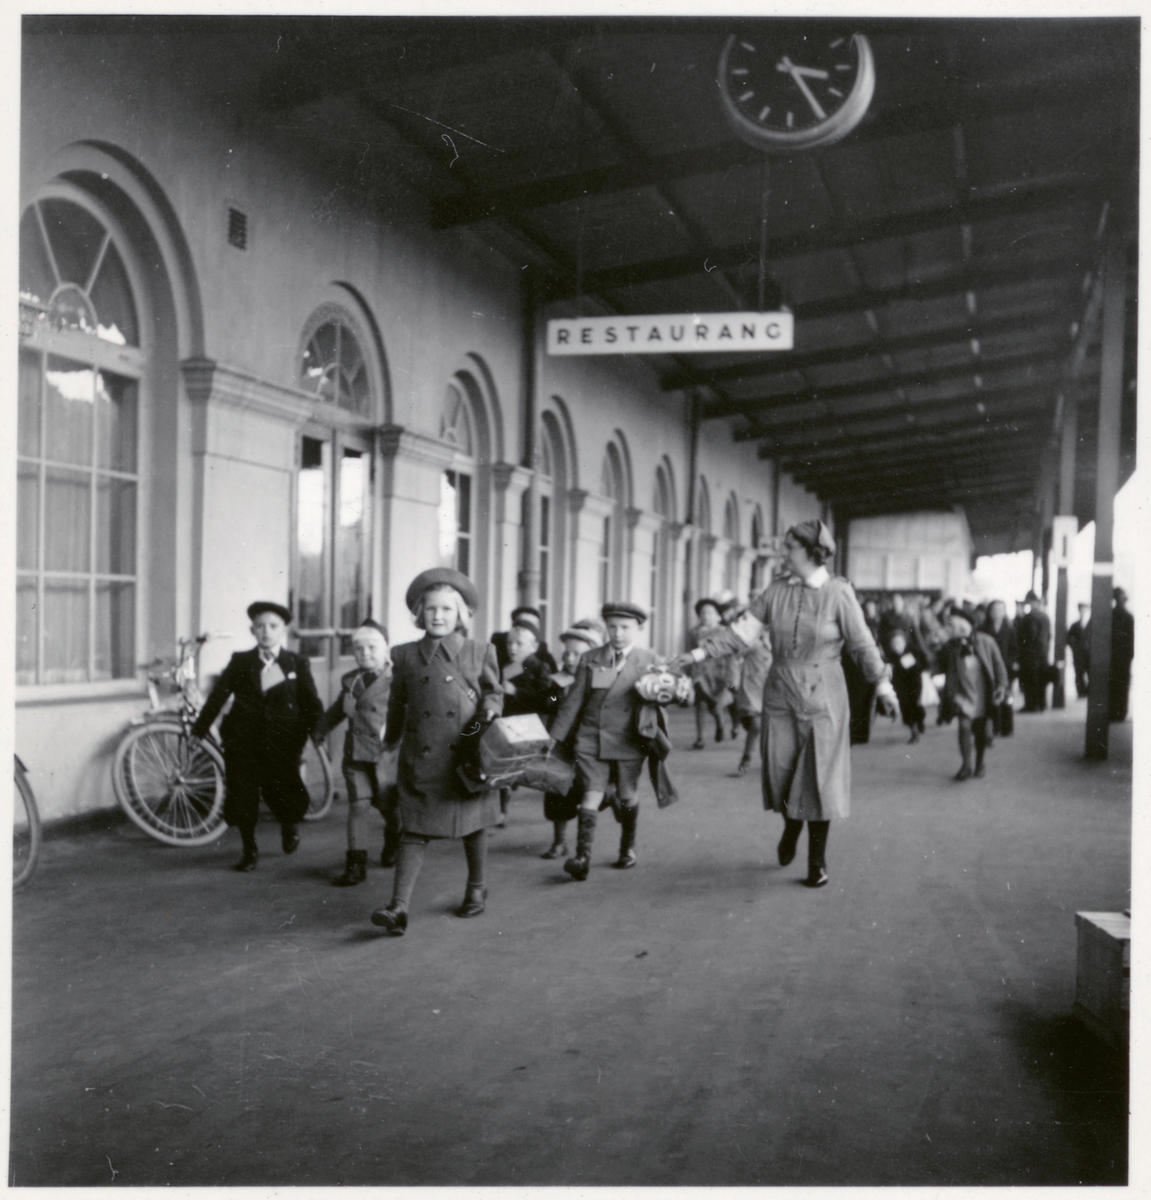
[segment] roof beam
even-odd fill
[[[670,184],[679,179],[760,166],[762,152],[733,139],[638,161],[630,160],[516,186],[442,200],[433,211],[434,220],[441,226],[475,222],[608,193]],[[1084,106],[1096,107],[1104,94],[1109,102],[1127,101],[1127,91],[1109,74],[1052,94],[1050,106],[1038,101],[1034,88],[1019,88],[1005,97],[1002,90],[991,92],[985,89],[957,97],[952,89],[946,89],[942,103],[906,105],[873,114],[852,136],[851,145],[911,134],[950,130],[957,124],[1050,108],[1054,121],[1065,111],[1081,111]],[[831,157],[837,152],[833,149],[822,152]]]
[[[718,386],[751,378],[785,376],[793,372],[821,366],[837,365],[887,354],[891,355],[964,344],[976,339],[982,342],[1017,333],[1030,333],[1036,336],[1066,337],[1068,328],[1062,306],[1047,302],[1040,307],[993,321],[969,317],[965,324],[897,337],[874,337],[867,341],[799,353],[789,351],[773,352],[770,359],[758,358],[753,362],[741,362],[706,370],[682,371],[670,374],[664,381],[664,390],[678,390],[693,386]],[[980,357],[972,353],[971,370],[979,370]],[[897,382],[886,381],[892,388]]]
[[[880,217],[871,220],[799,231],[768,240],[768,260],[856,245],[1017,216],[1033,216],[1067,207],[1069,203],[1085,197],[1093,201],[1107,193],[1108,178],[1085,181],[1081,172],[1068,172],[1065,177],[1029,186],[1026,180],[1004,181],[1004,194],[993,197],[961,200],[916,213]],[[631,263],[590,272],[583,281],[590,291],[611,291],[700,273],[704,266],[696,255],[681,255]],[[709,262],[727,270],[750,264],[747,245],[743,241],[709,251]]]
[[[927,454],[869,463],[858,459],[850,463],[841,463],[831,468],[800,470],[784,468],[794,480],[808,485],[823,486],[854,484],[861,482],[895,486],[916,481],[950,484],[958,482],[960,476],[978,477],[993,469],[1031,479],[1034,473],[1028,462],[1041,453],[1041,446],[1035,445],[1033,428],[1029,439],[1026,434],[1000,447],[970,445],[966,448],[941,449],[941,458],[933,460]]]
[[[820,497],[850,508],[866,505],[876,512],[894,510],[898,504],[909,502],[929,506],[963,504],[967,499],[965,492],[975,489],[982,496],[1009,494],[1026,495],[1031,485],[1028,479],[1003,476],[960,487],[931,485],[892,488],[879,490],[863,490],[847,489],[841,493],[832,488],[818,489]]]
[[[740,415],[756,421],[773,413],[805,405],[820,405],[833,401],[846,401],[858,398],[891,396],[899,386],[907,389],[924,388],[972,380],[976,373],[984,380],[984,389],[991,391],[996,383],[1004,387],[1025,386],[1042,382],[1052,371],[1052,354],[1059,348],[1054,340],[1051,346],[990,359],[981,358],[978,369],[971,363],[902,375],[889,379],[873,380],[745,399],[735,399],[712,403],[705,408],[706,417],[716,418]],[[781,423],[763,425],[733,433],[735,441],[759,440],[789,426],[802,425],[806,419],[793,416]],[[823,419],[844,419],[849,415],[825,412],[814,414]],[[1024,379],[1007,380],[1009,371],[1028,372]],[[1028,368],[1046,367],[1038,376]],[[992,377],[992,372],[1002,372],[1002,378]],[[931,397],[941,400],[949,397]]]

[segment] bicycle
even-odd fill
[[[13,852],[13,889],[18,890],[28,883],[37,865],[42,841],[42,825],[38,807],[33,790],[27,778],[27,770],[19,756],[14,755],[15,769],[14,781],[17,794],[21,803],[14,805]]]
[[[167,845],[202,846],[219,838],[224,832],[225,767],[222,747],[213,733],[199,740],[190,732],[204,701],[197,682],[199,651],[211,635],[202,634],[195,638],[178,640],[175,660],[158,660],[147,667],[150,710],[135,719],[116,750],[113,766],[113,788],[128,817],[142,830]],[[325,750],[308,739],[300,768],[311,801],[304,819],[311,822],[328,815],[334,799],[333,771]],[[164,704],[159,692],[165,684],[179,692],[175,708]]]

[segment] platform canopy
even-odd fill
[[[871,39],[877,72],[874,99],[862,124],[839,145],[771,160],[735,135],[721,111],[716,81],[720,51],[731,32],[767,35],[777,23],[725,19],[269,18],[187,23],[219,37],[205,83],[226,93],[239,121],[262,121],[270,136],[309,154],[340,185],[386,191],[404,181],[435,228],[468,230],[537,278],[552,317],[757,309],[766,186],[766,307],[787,306],[795,315],[794,351],[644,358],[668,392],[692,388],[704,420],[729,419],[735,439],[749,440],[834,507],[839,517],[962,505],[982,553],[1030,546],[1044,461],[1063,404],[1077,398],[1079,436],[1074,509],[1081,523],[1092,519],[1100,325],[1097,282],[1104,233],[1123,232],[1129,269],[1121,479],[1134,469],[1138,19],[870,20],[805,23],[806,32],[862,31]]]

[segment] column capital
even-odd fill
[[[499,462],[491,465],[493,486],[498,490],[508,490],[514,483],[517,489],[521,491],[527,488],[532,478],[532,472],[527,468],[508,462]]]
[[[578,514],[583,508],[590,493],[587,489],[573,488],[568,490],[568,500],[570,513]]]

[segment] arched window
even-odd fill
[[[616,597],[616,593],[621,591],[624,583],[622,565],[624,538],[625,479],[623,465],[618,446],[609,443],[604,458],[601,475],[601,493],[611,501],[610,513],[603,518],[603,529],[599,555],[600,592],[601,603]]]
[[[72,683],[134,677],[136,670],[137,615],[138,437],[147,360],[136,296],[128,268],[128,251],[109,217],[70,199],[55,195],[30,205],[20,224],[20,277],[21,339],[18,394],[17,683]]]
[[[440,565],[452,567],[470,576],[473,560],[473,535],[474,531],[473,486],[475,478],[475,442],[469,402],[458,382],[452,381],[446,390],[440,425],[440,437],[455,449],[453,465],[442,474],[439,515]]]
[[[301,359],[300,382],[303,389],[323,401],[360,416],[371,417],[373,406],[369,370],[359,340],[347,319],[336,311],[322,311],[312,321],[313,328],[307,333]]]
[[[725,505],[724,516],[723,536],[727,544],[724,565],[724,589],[734,593],[737,589],[738,583],[739,556],[737,548],[739,538],[738,507],[735,495],[730,495]]]

